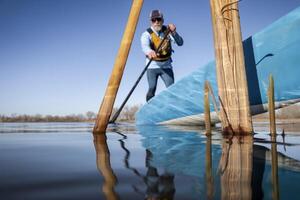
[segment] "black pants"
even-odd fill
[[[158,77],[160,76],[167,87],[168,87],[174,83],[174,77],[173,70],[169,68],[168,69],[156,68],[154,69],[148,69],[147,72],[147,76],[149,88],[147,93],[146,100],[148,101],[153,97],[155,96],[155,93],[157,85]]]

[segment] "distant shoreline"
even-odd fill
[[[70,115],[62,116],[54,115],[56,116],[48,115],[44,116],[40,115],[18,115],[8,116],[0,115],[0,122],[12,123],[16,123],[18,122],[22,123],[31,122],[44,122],[48,123],[53,122],[90,122],[95,121],[95,114],[91,115],[84,115],[80,114],[78,115]]]
[[[0,123],[50,123],[67,122],[74,123],[78,122],[95,123],[96,119],[72,119],[71,118],[67,119],[54,119],[56,120],[48,119],[38,119],[40,120],[32,119],[27,119],[25,120],[9,118],[11,119],[2,120],[0,117]],[[300,118],[276,118],[276,123],[281,124],[300,124]],[[252,119],[253,123],[268,123],[270,119],[266,118],[259,118],[253,117]],[[119,119],[121,120],[117,120],[117,122],[133,122],[136,120]]]
[[[2,115],[0,113],[0,122],[13,123],[21,122],[19,123],[34,122],[48,123],[55,122],[95,122],[96,120],[97,115],[95,112],[89,111],[84,114],[72,114],[63,116],[55,115],[46,115],[36,114],[34,115],[22,114]],[[119,122],[131,122],[135,120],[135,114],[141,106],[142,105],[135,105],[131,106],[125,106],[119,116],[117,120]],[[111,115],[112,117],[114,114],[118,109],[119,108],[114,108]]]

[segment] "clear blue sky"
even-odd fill
[[[56,114],[61,115],[83,113],[89,111],[98,112],[120,43],[127,20],[132,1],[128,0],[0,0],[0,93],[0,114],[9,115],[13,113],[22,114]],[[145,61],[140,45],[140,35],[149,25],[148,14],[153,9],[159,8],[165,15],[165,23],[174,23],[185,42],[183,47],[175,47],[175,52],[173,56],[176,81],[199,67],[214,59],[214,55],[209,0],[145,0],[140,18],[115,105],[119,106],[144,67]],[[244,39],[261,30],[275,20],[286,14],[300,5],[300,0],[243,0],[240,4],[240,11],[242,34]],[[129,101],[129,105],[144,103],[147,86],[146,77],[144,77]],[[158,92],[165,88],[163,83],[159,81]]]

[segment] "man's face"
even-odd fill
[[[151,25],[154,29],[155,31],[159,32],[162,28],[163,23],[163,19],[161,18],[152,18],[151,21]]]

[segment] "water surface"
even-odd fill
[[[193,199],[295,199],[299,198],[298,192],[300,188],[300,137],[297,131],[271,138],[263,127],[254,137],[223,136],[219,131],[215,130],[211,136],[205,136],[204,131],[199,128],[171,128],[156,126],[136,126],[132,124],[122,124],[110,126],[106,136],[102,135],[94,136],[91,132],[93,124],[89,123],[0,123],[0,199],[134,199],[180,199],[184,200]]]

